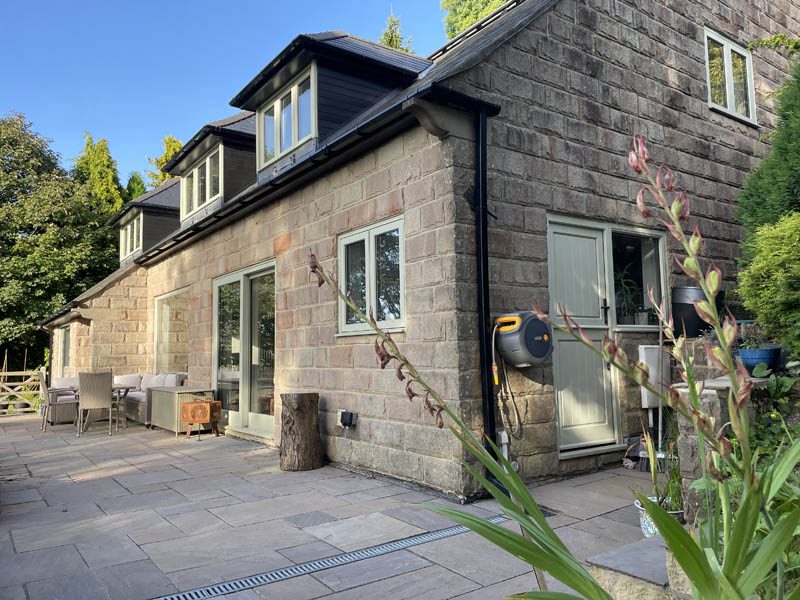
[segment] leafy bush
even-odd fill
[[[744,252],[748,261],[752,254],[751,244],[755,241],[757,227],[775,223],[783,216],[791,212],[800,211],[800,62],[794,68],[792,76],[781,91],[779,98],[778,113],[780,120],[773,137],[771,152],[748,178],[738,199],[739,209],[738,216],[744,228]]]
[[[745,306],[755,314],[757,319],[771,336],[790,346],[793,355],[800,355],[800,211],[780,219],[776,224],[759,227],[752,243],[753,253],[752,260],[739,275],[739,292],[743,299]]]

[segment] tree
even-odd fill
[[[148,178],[148,183],[151,189],[158,186],[171,178],[172,176],[162,171],[163,168],[176,153],[182,148],[182,143],[172,135],[168,135],[162,139],[164,151],[160,157],[154,159],[148,157],[148,161],[155,169],[146,171]]]
[[[386,26],[379,39],[380,43],[388,47],[408,53],[412,53],[411,38],[404,39],[401,30],[400,19],[394,15],[392,10],[388,18]]]
[[[104,138],[95,142],[89,132],[85,134],[86,142],[82,154],[76,159],[72,174],[75,180],[81,184],[87,184],[90,195],[95,201],[100,212],[116,212],[122,208],[123,200],[123,189],[120,185],[116,161],[111,157],[107,142]]]
[[[746,260],[750,258],[756,230],[760,225],[776,223],[782,216],[794,211],[800,211],[800,63],[794,67],[791,77],[780,92],[778,104],[779,123],[771,139],[772,147],[769,154],[749,176],[737,200],[739,208],[738,215],[744,229],[744,252]]]
[[[0,186],[0,205],[15,201],[19,196],[29,193],[36,187],[42,177],[60,171],[58,155],[50,149],[48,140],[32,132],[30,122],[26,121],[24,115],[17,113],[12,113],[0,120]]]
[[[147,191],[144,181],[140,173],[136,172],[132,172],[129,176],[125,190],[125,196],[126,202],[132,201],[142,195]]]
[[[15,348],[30,347],[35,361],[43,358],[47,338],[38,330],[38,324],[66,302],[80,293],[113,270],[116,264],[116,231],[107,225],[114,208],[108,203],[100,203],[95,196],[91,174],[83,182],[70,176],[58,165],[59,157],[49,146],[49,141],[33,132],[30,123],[20,114],[0,119],[0,188],[3,192],[3,201],[0,205],[0,301],[0,346]]]
[[[447,39],[451,39],[504,4],[504,0],[441,0],[441,7],[446,13],[444,20]]]

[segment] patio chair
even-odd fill
[[[76,421],[77,415],[78,399],[73,389],[69,388],[50,388],[47,383],[45,372],[41,371],[39,373],[41,394],[43,407],[42,414],[42,420],[41,431],[46,431],[48,417],[52,408],[56,405],[62,406],[68,404],[74,405],[76,412]]]
[[[113,375],[111,371],[96,373],[79,373],[79,401],[78,424],[78,436],[88,428],[90,411],[103,409],[108,411],[109,431],[109,436],[112,435],[113,411],[116,410],[116,417],[119,424],[119,404],[113,392]],[[84,420],[84,410],[86,415]]]

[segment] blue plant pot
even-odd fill
[[[740,358],[750,374],[752,375],[753,370],[759,363],[765,363],[767,367],[774,370],[779,366],[781,351],[781,347],[770,347],[768,348],[740,349],[739,354]]]

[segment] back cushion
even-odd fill
[[[165,380],[164,387],[178,387],[178,375],[175,373],[166,373],[165,376]]]
[[[51,383],[51,387],[56,388],[66,388],[73,387],[77,388],[79,384],[78,377],[61,377],[60,378],[54,377]]]
[[[131,386],[134,388],[139,388],[141,379],[141,377],[137,372],[136,374],[120,375],[114,375],[114,383],[117,384]]]
[[[157,374],[157,375],[146,373],[142,376],[140,387],[141,390],[145,390],[154,387],[165,387],[166,374]]]

